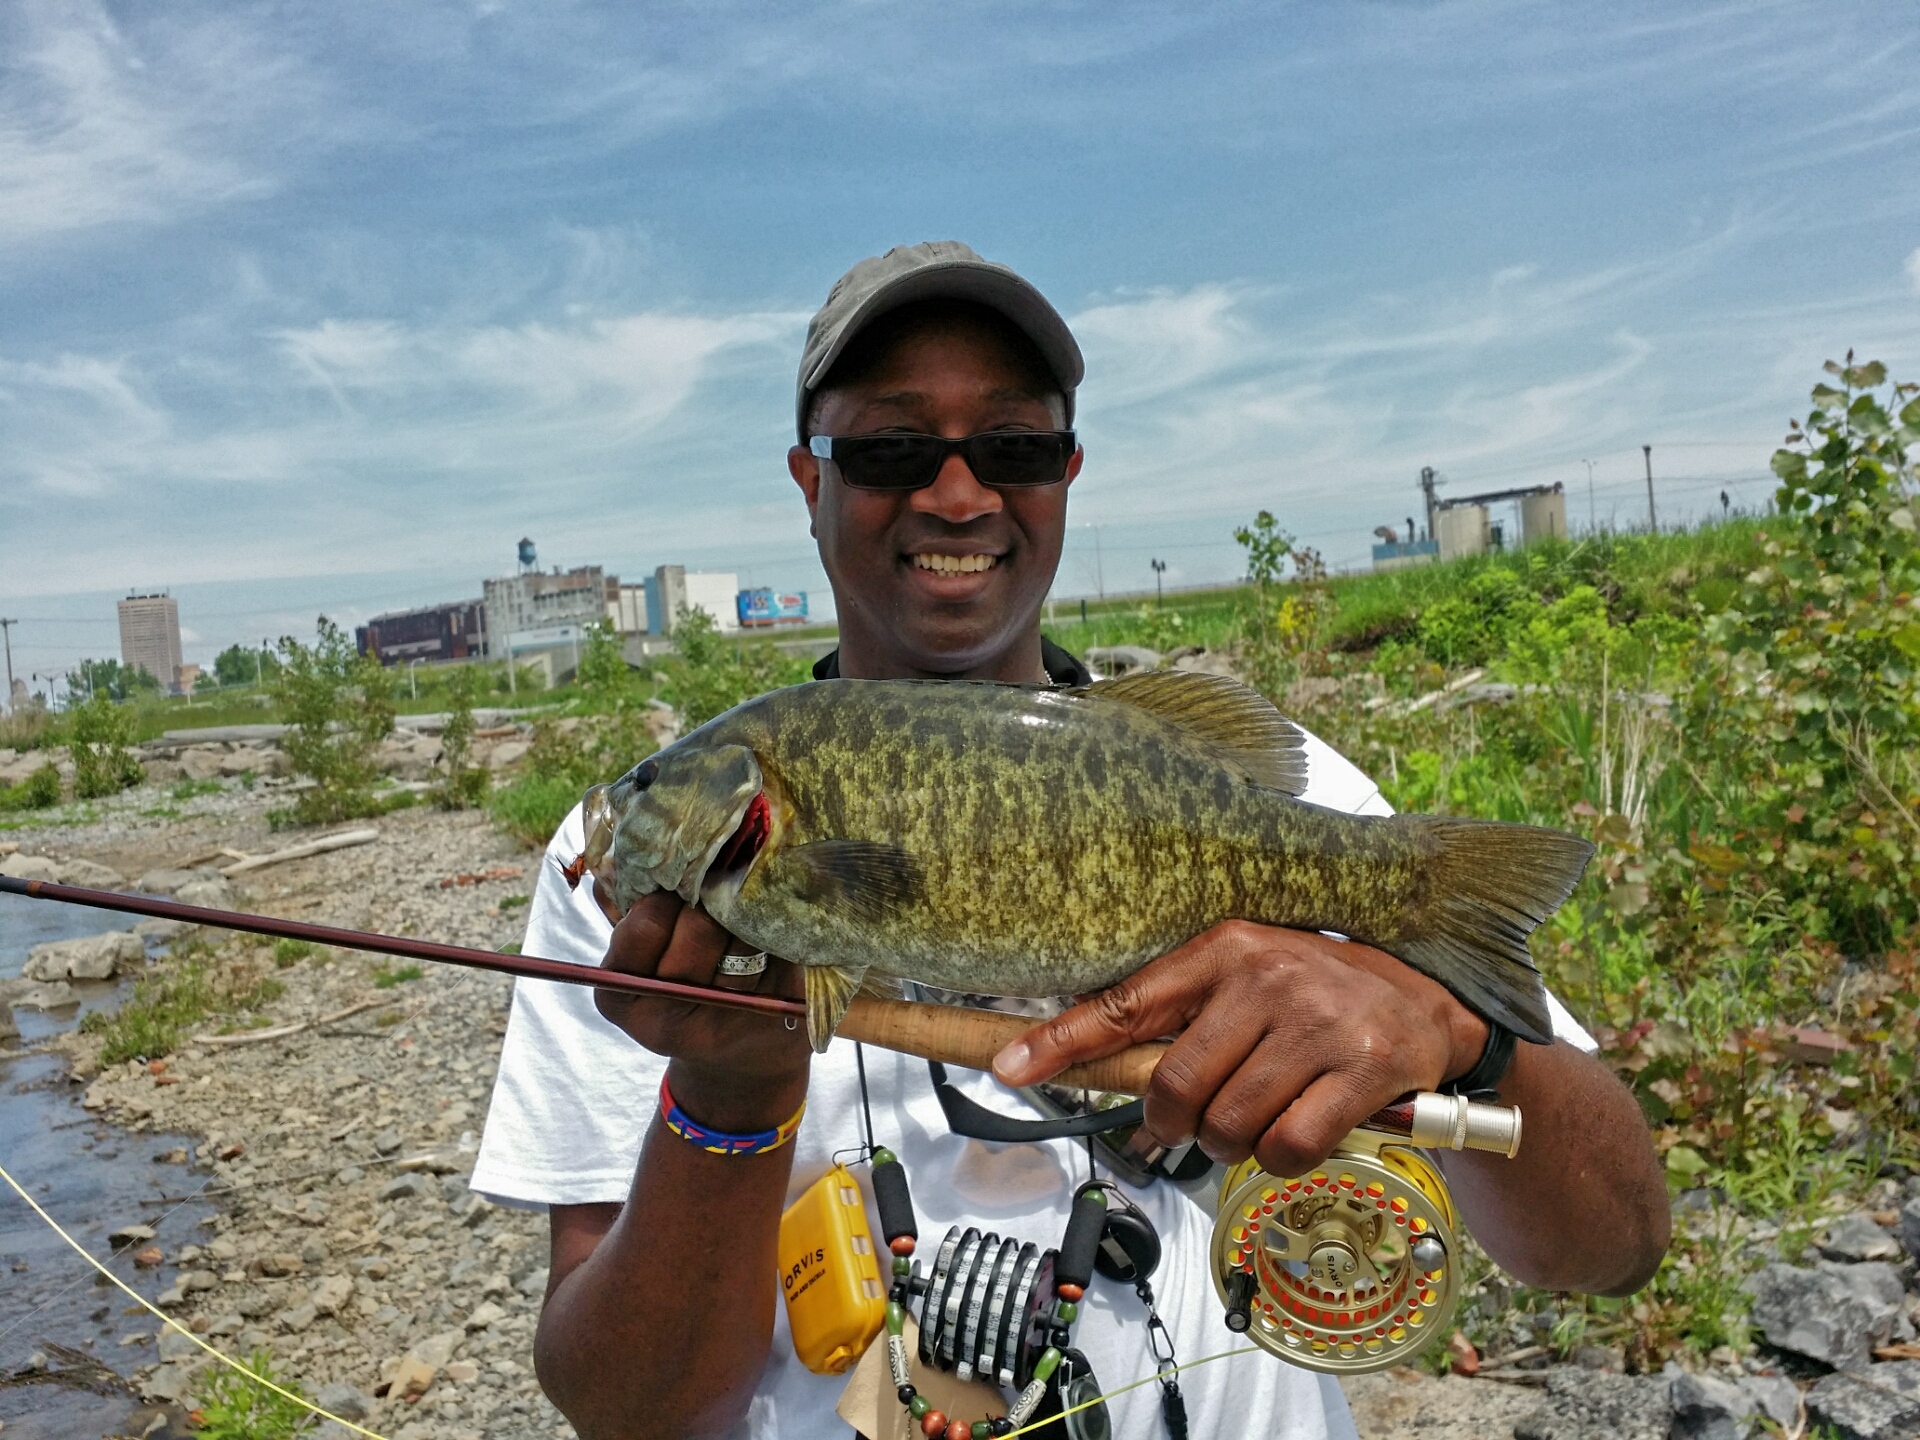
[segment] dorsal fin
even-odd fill
[[[1231,677],[1184,671],[1142,671],[1076,691],[1088,697],[1131,705],[1171,722],[1212,747],[1228,765],[1252,782],[1296,796],[1305,790],[1308,778],[1304,733],[1260,694]]]

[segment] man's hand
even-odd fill
[[[676,1099],[702,1122],[723,1130],[748,1131],[768,1128],[788,1118],[804,1095],[811,1053],[804,1027],[770,1016],[678,1001],[596,991],[596,1005],[603,1017],[648,1049],[672,1059],[671,1081]],[[711,916],[664,891],[644,897],[616,922],[604,965],[609,969],[682,982],[797,998],[804,993],[798,968],[773,958],[760,976],[738,979],[716,975],[731,938]],[[606,911],[609,905],[596,883],[596,899]]]
[[[1154,1074],[1146,1100],[1145,1129],[1163,1146],[1194,1138],[1214,1160],[1232,1163],[1254,1154],[1270,1173],[1288,1175],[1307,1172],[1370,1113],[1410,1090],[1429,1089],[1472,1068],[1487,1043],[1487,1026],[1439,984],[1371,946],[1233,920],[1217,926],[1009,1045],[995,1060],[995,1073],[1009,1085],[1035,1084],[1071,1063],[1107,1056],[1133,1044],[1181,1032]]]

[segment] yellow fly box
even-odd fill
[[[884,1324],[888,1292],[875,1251],[863,1197],[853,1174],[837,1164],[795,1201],[782,1215],[778,1247],[780,1283],[797,1356],[810,1371],[823,1374],[842,1374],[862,1355]]]

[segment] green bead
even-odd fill
[[[1102,1188],[1085,1191],[1086,1196],[1092,1199],[1103,1209],[1107,1207],[1107,1200],[1106,1193]]]
[[[1033,1372],[1033,1379],[1044,1381],[1050,1378],[1062,1359],[1060,1349],[1049,1346],[1036,1363]]]
[[[890,1303],[887,1308],[885,1322],[887,1330],[890,1335],[901,1335],[903,1331],[905,1313],[903,1307],[897,1303]]]
[[[977,1421],[972,1423],[970,1432],[971,1440],[988,1440],[992,1433],[992,1428],[990,1422],[984,1421]]]
[[[1055,1315],[1057,1323],[1064,1325],[1071,1324],[1078,1316],[1078,1303],[1069,1301],[1061,1300],[1056,1305]]]
[[[892,1163],[898,1163],[897,1158],[894,1153],[883,1147],[876,1147],[871,1156],[871,1163],[875,1166]]]
[[[892,1260],[892,1272],[896,1275],[906,1276],[912,1274],[912,1258],[905,1256],[895,1256]]]
[[[923,1396],[916,1394],[908,1406],[910,1414],[917,1420],[924,1416],[931,1407],[931,1402]]]

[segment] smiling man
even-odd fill
[[[775,1247],[783,1207],[863,1138],[863,1086],[852,1044],[837,1039],[823,1056],[776,1019],[520,981],[473,1187],[504,1201],[550,1208],[551,1265],[535,1360],[544,1389],[587,1440],[646,1440],[732,1434],[775,1440],[849,1435],[834,1409],[844,1379],[808,1373],[796,1358],[777,1297]],[[1364,1116],[1402,1093],[1462,1079],[1526,1110],[1528,1141],[1519,1159],[1443,1157],[1463,1218],[1490,1254],[1519,1279],[1551,1288],[1625,1294],[1650,1277],[1669,1236],[1665,1184],[1634,1100],[1588,1053],[1593,1044],[1556,1003],[1554,1045],[1513,1044],[1443,988],[1380,951],[1319,936],[1232,922],[1201,935],[1104,994],[1037,1025],[996,1060],[996,1074],[959,1077],[963,1095],[1003,1112],[1021,1107],[1017,1092],[1074,1062],[1179,1031],[1147,1098],[1146,1131],[1166,1148],[1192,1141],[1217,1162],[1255,1156],[1277,1174],[1307,1169]],[[1083,461],[1070,427],[1083,362],[1067,326],[1034,287],[948,241],[899,249],[854,267],[835,287],[810,329],[796,398],[800,442],[787,455],[836,595],[842,640],[816,676],[1087,683],[1084,667],[1040,636],[1039,614],[1060,557],[1068,494]],[[1071,1139],[991,1146],[952,1134],[923,1064],[877,1052],[864,1063],[874,1134],[907,1168],[923,1238],[966,1224],[1056,1247],[1087,1155]],[[729,954],[730,938],[704,913],[657,893],[618,918],[559,878],[583,843],[578,809],[554,838],[530,914],[527,951],[677,980],[797,996],[792,967]],[[1355,1434],[1338,1384],[1260,1354],[1243,1354],[1182,1375],[1193,1436],[1310,1440]],[[1158,1232],[1165,1254],[1152,1282],[1172,1346],[1184,1361],[1232,1348],[1209,1278],[1210,1213],[1171,1178],[1123,1187]],[[1129,1286],[1095,1281],[1074,1336],[1107,1389],[1155,1373],[1145,1306]],[[1375,787],[1326,745],[1310,739],[1307,801],[1356,813],[1388,813]],[[1111,1401],[1115,1434],[1164,1436],[1157,1386]]]

